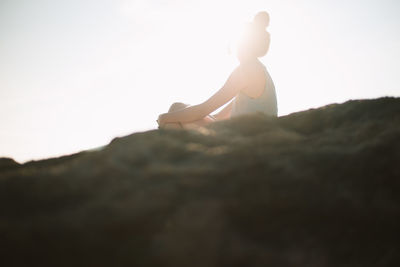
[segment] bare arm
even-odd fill
[[[165,113],[160,115],[158,121],[160,125],[167,123],[176,122],[180,122],[185,123],[200,120],[226,103],[238,94],[238,93],[244,86],[244,84],[240,67],[237,67],[231,74],[225,83],[223,87],[207,100],[200,104],[188,107],[182,110],[174,111],[176,112]]]
[[[230,117],[233,104],[233,99],[229,104],[224,107],[221,111],[214,115],[214,117],[218,120],[222,120],[229,119]]]

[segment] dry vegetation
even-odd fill
[[[276,119],[270,119],[260,115],[244,117],[213,125],[199,132],[178,130],[156,130],[115,139],[101,151],[79,153],[74,155],[20,165],[9,159],[0,159],[0,266],[205,266],[319,266],[400,266],[400,237],[398,227],[400,215],[400,100],[392,97],[373,100],[353,101],[298,113]]]

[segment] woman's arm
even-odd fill
[[[217,120],[222,120],[229,119],[230,117],[233,104],[233,99],[229,104],[224,107],[221,111],[214,115],[214,116],[216,119]]]
[[[178,122],[186,123],[202,119],[203,118],[223,105],[237,95],[240,90],[244,88],[244,84],[241,69],[240,66],[233,71],[225,83],[223,87],[207,100],[200,104],[188,107],[184,109],[173,112],[161,114],[158,119],[160,126],[166,123]]]

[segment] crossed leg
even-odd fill
[[[179,129],[183,128],[188,129],[196,129],[203,126],[215,121],[216,120],[209,115],[202,119],[195,121],[187,123],[168,123],[164,125],[164,128],[169,129]],[[180,110],[190,106],[190,105],[178,102],[172,104],[168,111],[168,112],[172,112]]]

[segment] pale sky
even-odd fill
[[[63,155],[108,144],[112,138],[155,128],[158,114],[166,112],[170,104],[177,101],[193,104],[201,103],[221,87],[238,62],[228,49],[240,27],[259,11],[267,10],[271,17],[271,47],[268,55],[261,60],[268,68],[276,87],[280,116],[333,103],[339,103],[352,99],[362,99],[386,96],[400,96],[400,2],[396,0],[292,0],[251,1],[179,0],[0,0],[0,156],[12,157],[20,162]]]

